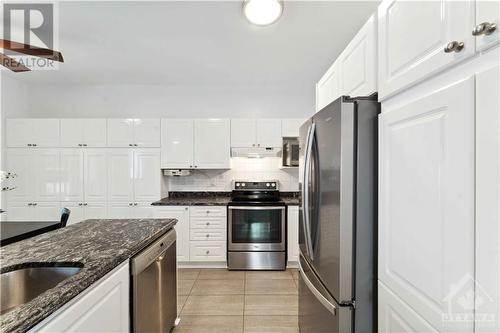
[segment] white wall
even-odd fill
[[[250,159],[241,157],[231,159],[231,170],[196,170],[191,176],[181,177],[166,177],[167,186],[169,191],[231,191],[232,180],[278,180],[279,182],[281,191],[298,191],[298,168],[280,169],[281,162],[281,158],[277,157],[268,157],[260,159]]]
[[[198,118],[221,117],[231,118],[242,117],[277,117],[306,118],[314,113],[314,87],[305,88],[299,87],[284,87],[200,86],[116,85],[76,85],[70,86],[50,85],[48,86],[33,86],[29,88],[28,108],[32,116],[43,117],[101,117],[105,118],[136,117],[150,118],[155,117]]]

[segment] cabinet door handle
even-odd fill
[[[32,145],[36,147],[37,145],[38,144],[34,144]]]
[[[29,206],[30,206],[34,205],[31,203],[26,204]]]
[[[132,145],[134,144],[129,144],[130,147],[134,146]]]
[[[87,147],[87,144],[83,144],[84,147]]]
[[[82,206],[84,204],[80,203],[79,202],[78,206]]]
[[[33,203],[33,206],[37,206],[37,203]]]
[[[485,22],[478,24],[472,31],[472,35],[475,36],[485,35],[489,35],[491,34],[496,30],[497,26],[495,23]]]
[[[139,203],[134,203],[134,206],[137,206],[138,204]]]
[[[87,203],[82,204],[85,206],[86,206],[89,204]]]
[[[132,206],[133,204],[134,203],[129,203],[129,206]]]
[[[135,147],[139,146],[137,145],[139,144],[134,144]]]
[[[79,147],[83,146],[81,145],[83,144],[78,144]]]
[[[444,49],[444,52],[447,53],[455,52],[457,53],[461,51],[464,47],[464,43],[463,42],[453,41],[451,42],[449,42]]]
[[[31,144],[27,144],[28,147],[31,147],[33,145]]]

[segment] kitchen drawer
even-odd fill
[[[190,222],[190,228],[193,229],[225,229],[227,224],[227,220],[226,217],[215,217],[195,218],[191,217]]]
[[[190,245],[190,261],[226,261],[226,241],[192,241]]]
[[[224,229],[211,229],[207,230],[199,229],[193,229],[191,230],[190,231],[190,240],[193,241],[225,241],[226,239],[226,230]]]
[[[202,206],[198,207],[191,207],[190,210],[190,216],[193,217],[226,217],[227,207],[225,206]]]

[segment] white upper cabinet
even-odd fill
[[[60,129],[61,137],[61,147],[106,147],[106,119],[61,119],[60,121],[61,131]]]
[[[241,148],[250,147],[281,147],[282,143],[281,126],[281,119],[231,119],[231,147]]]
[[[165,169],[220,169],[229,168],[230,164],[230,119],[162,119],[162,148],[161,167]]]
[[[109,147],[160,147],[160,119],[107,119],[107,143]]]
[[[161,185],[160,152],[156,149],[142,149],[140,150],[135,150],[133,156],[134,166],[134,201],[145,202],[152,202],[160,199]]]
[[[106,202],[107,196],[107,160],[106,151],[96,149],[94,150],[86,150],[83,152],[84,188],[84,199],[85,203],[93,202],[96,203],[101,203]]]
[[[58,147],[60,144],[60,123],[59,119],[35,119],[7,119],[6,124],[6,134],[7,146],[12,148],[25,147]]]
[[[316,85],[316,111],[320,111],[324,107],[342,95],[340,88],[340,65],[338,62],[334,62],[334,63],[323,76]]]
[[[377,27],[375,14],[373,14],[348,45],[339,57],[340,73],[340,91],[342,95],[355,96],[367,96],[377,92]]]
[[[230,119],[198,119],[194,121],[194,164],[196,168],[209,169],[219,169],[230,168]]]
[[[133,142],[136,147],[149,147],[156,148],[160,147],[161,137],[160,132],[161,128],[161,124],[160,119],[134,119],[134,142]]]
[[[255,119],[231,119],[231,147],[250,147],[254,146],[257,140],[256,135],[256,123]]]
[[[500,42],[500,1],[496,0],[475,0],[476,8],[476,21],[475,19],[476,26],[473,33],[476,37],[476,46],[477,50],[483,50]]]
[[[5,193],[9,203],[14,201],[19,202],[30,202],[34,200],[34,193],[33,188],[35,180],[35,172],[33,167],[34,159],[33,155],[34,151],[27,149],[8,149],[6,155],[6,167],[8,171],[17,175],[17,177],[10,180],[8,186],[16,189]]]
[[[299,132],[300,126],[304,123],[306,119],[302,118],[292,118],[288,119],[284,119],[283,118],[281,127],[282,133],[282,137],[299,137]]]
[[[450,304],[460,307],[457,311],[464,316],[473,316],[473,309],[455,303],[459,297],[468,297],[469,284],[474,278],[474,140],[474,78],[469,78],[380,114],[379,124],[379,279],[391,290],[439,332],[472,332],[473,321],[448,322],[441,320],[448,314]],[[455,286],[464,287],[454,291]]]
[[[281,128],[281,119],[257,119],[256,124],[256,136],[257,140],[256,143],[258,147],[281,147],[282,143]]]
[[[192,119],[161,119],[162,128],[161,133],[162,138],[161,143],[162,148],[161,157],[161,167],[167,169],[173,169],[177,168],[182,169],[193,168],[194,140],[194,125]]]
[[[384,0],[379,7],[378,12],[379,70],[379,98],[382,99],[425,78],[451,64],[473,55],[475,51],[474,38],[470,30],[474,27],[473,6],[473,1],[449,1],[445,0],[435,1],[420,1]]]

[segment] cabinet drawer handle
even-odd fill
[[[206,252],[207,256],[210,252],[208,249]]]
[[[30,206],[34,205],[31,203],[26,204],[29,206]]]
[[[83,144],[84,147],[87,147],[87,144]]]
[[[82,144],[78,144],[79,148],[80,147],[84,146]]]
[[[130,147],[134,146],[132,145],[134,144],[129,144]]]
[[[206,225],[209,226],[210,224],[210,222],[206,222]]]
[[[496,23],[484,22],[479,24],[473,29],[472,34],[473,36],[488,35],[492,34],[496,29],[497,27]]]
[[[464,43],[463,42],[453,41],[451,42],[449,42],[444,49],[444,52],[447,53],[455,52],[457,53],[461,51],[464,47]]]
[[[133,204],[134,203],[129,203],[129,206],[132,206]]]
[[[138,204],[139,203],[134,203],[134,206],[137,206]]]
[[[28,147],[31,147],[33,145],[31,144],[27,144]]]
[[[88,204],[89,203],[84,203],[83,206],[87,206]]]
[[[208,238],[211,236],[208,234],[205,236]]]
[[[139,146],[137,145],[139,144],[134,144],[135,147]]]
[[[34,203],[31,205],[36,206],[37,206],[37,203]]]
[[[208,210],[205,212],[208,214],[211,212]]]
[[[84,204],[80,203],[79,202],[78,206],[82,206]]]

